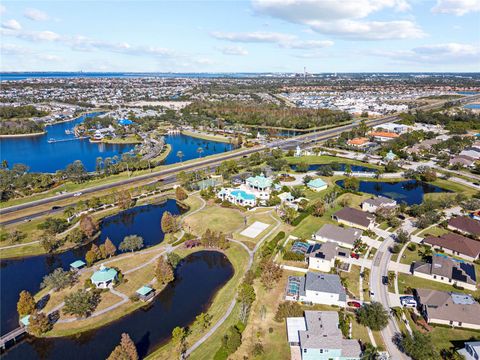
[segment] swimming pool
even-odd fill
[[[240,198],[246,200],[255,200],[255,195],[251,193],[249,193],[243,190],[233,190],[232,192],[231,190],[231,195],[237,198]]]

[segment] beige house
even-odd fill
[[[454,327],[459,327],[473,329],[480,329],[480,304],[476,302],[472,295],[468,294],[441,291],[425,289],[417,289],[416,294],[417,301],[421,309],[422,314],[428,323],[447,325]]]
[[[357,228],[364,230],[372,229],[375,223],[375,219],[374,215],[364,212],[360,210],[348,207],[345,207],[332,215],[332,218],[338,222],[338,223]]]

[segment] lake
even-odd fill
[[[466,105],[462,106],[467,109],[480,109],[480,104],[468,104]]]
[[[345,171],[347,165],[342,163],[332,163],[328,164],[310,164],[308,168],[308,171],[313,171],[329,167],[334,171]],[[377,170],[373,168],[359,165],[350,165],[352,172],[376,172]],[[293,164],[289,166],[294,170],[296,170],[297,166],[298,165]]]
[[[216,292],[233,276],[234,270],[232,265],[224,254],[216,251],[201,251],[188,256],[180,263],[175,272],[175,280],[164,289],[147,308],[138,310],[110,324],[74,337],[39,339],[30,338],[9,350],[3,355],[4,359],[48,359],[59,360],[91,359],[105,360],[118,343],[122,333],[127,332],[136,344],[140,359],[144,357],[170,338],[172,330],[177,326],[184,327],[192,323],[197,315],[207,311]]]
[[[59,267],[68,269],[71,262],[80,259],[85,260],[85,254],[91,247],[91,243],[81,247],[57,254],[51,254],[11,260],[2,260],[0,270],[0,290],[1,294],[0,301],[0,332],[4,334],[18,327],[18,316],[16,308],[19,293],[23,290],[28,290],[33,294],[37,292],[43,277]],[[145,246],[151,246],[161,243],[165,237],[161,229],[160,222],[162,216],[165,211],[175,214],[181,214],[182,210],[175,201],[171,199],[162,204],[138,206],[105,218],[101,224],[101,234],[95,243],[102,244],[108,236],[117,247],[125,236],[135,234],[143,237]]]
[[[135,145],[131,144],[116,144],[92,143],[87,139],[76,139],[73,134],[65,134],[65,130],[70,130],[84,121],[88,117],[93,117],[102,113],[89,113],[71,121],[46,126],[47,133],[43,135],[0,139],[0,148],[1,160],[7,160],[10,166],[16,163],[22,163],[29,166],[31,172],[43,172],[52,173],[64,168],[75,160],[81,160],[87,171],[94,171],[97,157],[105,158],[120,155],[133,149]],[[203,150],[201,157],[229,151],[235,148],[232,144],[199,139],[181,134],[165,136],[165,142],[171,145],[172,150],[165,160],[166,165],[197,158],[201,155],[196,151],[201,146]],[[69,140],[52,143],[47,142],[52,138],[59,140]],[[181,160],[176,154],[179,150],[185,154]]]
[[[359,190],[361,192],[368,193],[374,195],[381,195],[395,200],[399,203],[404,202],[408,205],[421,204],[425,193],[433,193],[450,192],[450,191],[434,185],[425,182],[413,180],[403,180],[405,181],[391,182],[360,181]],[[336,181],[337,185],[343,187],[344,180]]]

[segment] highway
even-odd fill
[[[277,140],[262,146],[235,152],[228,152],[223,155],[186,164],[179,163],[177,166],[167,169],[155,171],[150,173],[106,184],[91,187],[79,190],[83,195],[144,181],[150,179],[155,180],[159,180],[169,175],[173,175],[179,172],[184,171],[205,169],[213,165],[221,163],[223,161],[247,156],[253,153],[262,151],[268,148],[292,149],[299,145],[303,145],[310,142],[322,141],[336,137],[342,132],[351,130],[359,125],[359,122],[354,122],[350,124],[330,129],[310,133],[282,140]],[[68,199],[75,197],[74,193],[65,193],[26,203],[0,209],[0,216],[22,210],[41,205],[49,204],[53,205],[56,201]],[[385,123],[399,120],[398,115],[392,115],[383,118],[367,121],[367,126],[373,126]],[[422,107],[420,110],[428,110],[442,106],[447,101],[442,101]],[[480,95],[472,95],[456,100],[462,103],[469,102],[478,99]],[[50,211],[43,210],[23,218],[33,218],[44,215]],[[18,222],[19,218],[8,222],[9,223]],[[7,225],[7,222],[0,222],[0,225]]]

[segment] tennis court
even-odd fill
[[[266,229],[271,225],[257,221],[255,221],[255,222],[241,232],[240,235],[250,238],[255,238]]]

